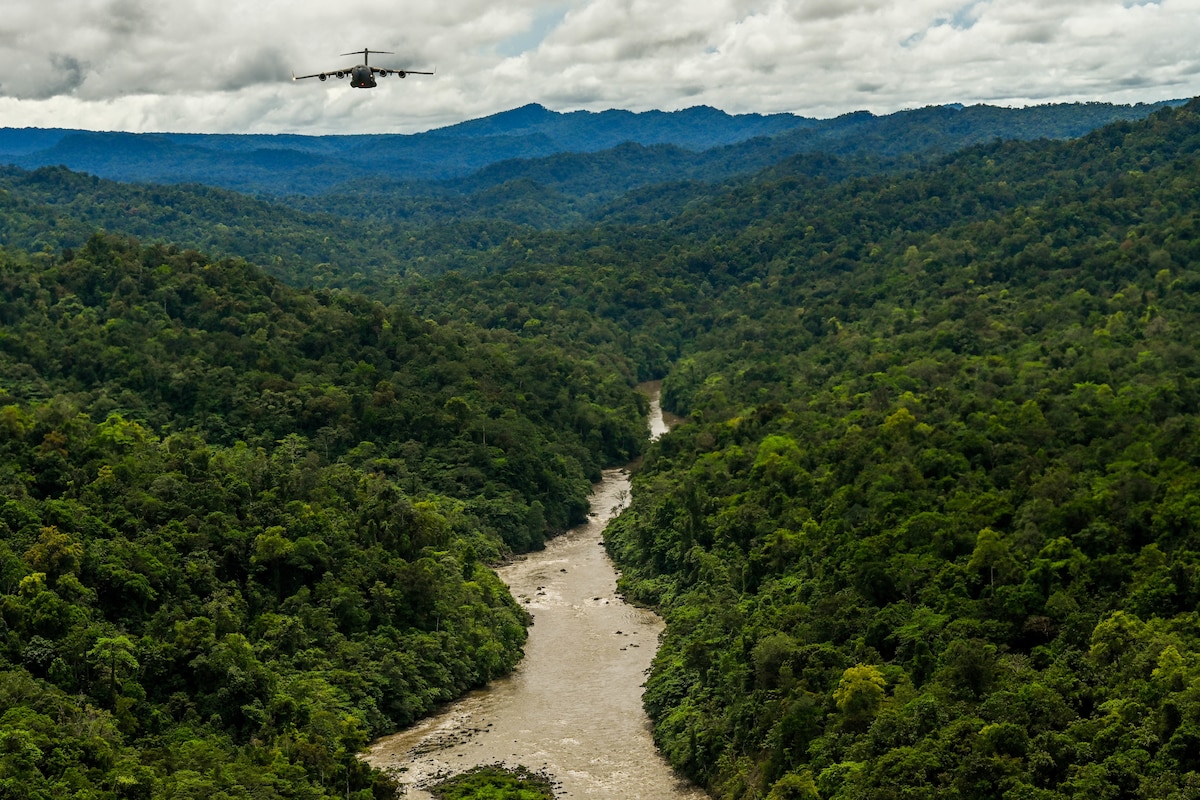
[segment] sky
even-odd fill
[[[943,103],[1014,106],[1071,101],[1146,102],[1200,96],[1200,0],[587,0],[420,0],[385,3],[368,0],[42,0],[9,4],[0,20],[0,127],[52,127],[149,132],[352,134],[420,132],[536,102],[556,111],[673,110],[706,104],[732,114],[785,112],[824,119],[860,109],[879,114]],[[395,53],[371,56],[372,65],[437,72],[432,76],[386,77],[373,90],[351,89],[348,80],[294,80],[290,77],[359,64],[363,47]]]

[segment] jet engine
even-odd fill
[[[328,77],[325,73],[322,73],[318,76],[321,81],[326,81]]]

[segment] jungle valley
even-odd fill
[[[729,118],[709,108],[669,115],[563,116],[535,107],[372,148],[344,140],[154,137],[8,129],[0,138],[0,470],[0,799],[390,799],[394,785],[357,758],[365,743],[514,668],[530,619],[490,568],[587,518],[587,491],[602,469],[639,459],[631,505],[604,535],[628,597],[659,610],[667,626],[643,696],[659,746],[675,768],[720,800],[816,798],[1200,798],[1200,99],[1147,106],[938,107],[885,116]],[[662,378],[664,406],[686,421],[649,445],[639,381]]]

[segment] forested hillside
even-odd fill
[[[906,168],[981,141],[1077,136],[1115,119],[1139,119],[1167,103],[1126,106],[1090,102],[1009,109],[986,106],[925,108],[878,117],[864,112],[827,120],[810,120],[790,115],[731,115],[705,108],[635,114],[623,111],[555,113],[535,105],[412,136],[347,136],[138,134],[0,128],[0,161],[18,165],[0,171],[0,244],[27,249],[78,247],[97,228],[224,256],[244,257],[295,286],[337,286],[374,291],[397,273],[439,274],[448,269],[489,269],[484,250],[535,231],[618,223],[659,221],[709,197],[713,191],[798,155],[813,173],[833,180]]]
[[[96,229],[139,237],[142,241],[199,249],[214,256],[243,257],[293,286],[340,287],[376,293],[402,276],[436,276],[446,271],[492,271],[526,249],[519,245],[546,230],[560,254],[576,244],[557,235],[562,229],[580,229],[582,243],[592,240],[595,226],[621,231],[604,235],[618,242],[696,207],[703,209],[733,186],[782,169],[789,175],[838,182],[856,176],[894,174],[980,141],[1078,136],[1112,119],[1141,118],[1163,104],[1124,106],[1095,103],[1045,106],[1022,109],[933,107],[879,117],[864,113],[789,127],[773,117],[729,116],[704,108],[671,114],[558,114],[529,107],[421,135],[431,148],[465,141],[479,162],[439,180],[424,179],[372,137],[233,136],[101,134],[10,129],[0,130],[0,156],[39,169],[0,168],[0,246],[33,251],[80,247]],[[255,188],[204,172],[218,167],[252,183],[260,173],[282,182],[292,194],[267,200],[216,187],[223,185]],[[305,177],[288,172],[309,159],[333,158],[347,148],[355,152],[353,174],[341,174],[335,166],[314,166],[327,183],[312,197]],[[506,159],[498,137],[552,137],[554,145],[530,158]],[[109,166],[57,156],[53,146],[79,135],[78,147]],[[158,163],[160,185],[127,182],[148,177],[146,163]],[[60,162],[119,178],[122,183],[71,171]]]
[[[645,695],[659,742],[674,764],[722,798],[987,797],[1192,797],[1200,784],[1200,684],[1197,414],[1200,263],[1200,104],[1112,126],[1072,142],[988,143],[911,173],[827,182],[792,161],[665,222],[527,237],[520,247],[494,251],[495,273],[405,286],[409,301],[428,310],[450,293],[468,320],[518,330],[530,319],[561,336],[620,341],[645,370],[666,373],[665,402],[689,421],[651,449],[636,481],[633,506],[605,535],[630,596],[662,609],[669,627]]]
[[[645,694],[658,739],[672,762],[723,798],[981,797],[1193,797],[1200,786],[1200,588],[1197,331],[1200,327],[1200,104],[1140,124],[1116,126],[1066,145],[992,145],[897,182],[861,182],[820,204],[786,205],[798,188],[785,181],[758,190],[774,197],[763,216],[739,234],[712,246],[690,267],[725,292],[667,379],[667,400],[691,421],[652,449],[635,485],[634,506],[607,534],[630,595],[663,608],[669,626]]]
[[[626,462],[641,449],[644,407],[618,363],[586,362],[548,344],[454,324],[439,325],[356,295],[292,291],[243,261],[212,261],[197,253],[96,235],[81,248],[54,256],[0,255],[0,438],[3,496],[0,506],[0,798],[390,797],[389,784],[356,761],[363,743],[510,669],[519,657],[527,618],[486,565],[511,552],[540,548],[545,537],[585,518],[587,490],[603,465]]]
[[[425,207],[436,225],[358,229],[333,215],[302,215],[211,188],[120,186],[55,168],[5,174],[0,262],[0,446],[5,448],[0,546],[0,797],[386,797],[390,788],[353,759],[363,741],[512,666],[526,619],[485,565],[581,518],[589,477],[642,451],[637,380],[665,376],[665,403],[688,421],[647,451],[630,508],[605,534],[629,597],[659,607],[669,623],[645,693],[657,740],[672,763],[719,798],[1194,798],[1200,790],[1200,440],[1200,303],[1200,100],[1068,140],[1006,141],[962,128],[949,108],[911,114],[904,143],[876,129],[855,148],[783,149],[731,180],[663,173],[610,201],[596,187],[653,147],[500,166],[476,177],[471,213],[445,196]],[[590,193],[600,221],[559,228],[562,198]],[[99,213],[130,218],[146,245],[94,232]],[[205,257],[161,231],[229,239],[214,250],[246,258]],[[488,218],[488,208],[528,214],[526,222]],[[346,191],[349,208],[371,194]]]

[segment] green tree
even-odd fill
[[[853,729],[861,729],[867,727],[883,705],[887,683],[883,674],[876,666],[860,664],[848,668],[844,671],[833,694],[834,701],[847,726]]]
[[[119,635],[107,637],[100,637],[87,654],[88,662],[99,670],[106,680],[109,700],[114,702],[119,693],[118,689],[120,682],[136,673],[140,666],[135,654],[135,646],[126,635]]]
[[[811,772],[805,770],[799,773],[788,773],[773,784],[767,796],[767,800],[819,800],[819,794]]]

